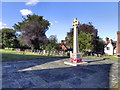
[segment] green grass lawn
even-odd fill
[[[114,56],[115,55],[110,55],[112,56],[104,56],[100,57],[94,56],[85,56],[89,58],[93,58],[104,59],[111,60],[120,61],[120,56],[119,58]]]
[[[1,52],[0,58],[3,58],[1,59],[0,60],[1,61],[13,61],[24,60],[28,60],[41,59],[49,58],[60,57],[68,57],[66,56],[43,56],[36,53],[32,53],[28,52],[24,54],[24,55],[16,51],[8,50],[6,50],[0,49],[0,54]]]
[[[6,50],[0,49],[0,54],[1,52],[0,57],[1,58],[0,61],[12,61],[23,60],[27,60],[40,59],[50,58],[57,57],[68,57],[66,56],[46,56],[40,55],[36,53],[32,53],[28,52],[24,54],[24,55],[16,51],[8,50]],[[92,58],[105,59],[111,60],[120,61],[120,58],[118,58],[114,56],[105,56],[101,57],[91,56],[87,56],[85,57]]]

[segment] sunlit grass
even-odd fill
[[[0,57],[1,58],[3,59],[0,59],[0,60],[5,61],[9,61],[22,60],[27,60],[40,59],[48,58],[57,57],[67,57],[65,56],[58,56],[56,55],[52,56],[54,55],[50,56],[44,56],[37,53],[25,52],[24,55],[19,52],[10,50],[6,50],[0,49],[0,54],[1,52]],[[104,56],[100,57],[92,56],[87,56],[85,57],[91,58],[104,59],[111,60],[120,61],[120,58],[116,57],[113,55],[111,56]]]
[[[1,58],[0,60],[5,61],[11,61],[24,60],[28,60],[41,59],[47,58],[60,57],[67,57],[65,56],[54,56],[56,55],[52,56],[44,56],[37,53],[26,52],[23,54],[19,52],[10,50],[6,50],[0,49],[0,53],[2,54],[2,58],[1,56],[2,60]]]
[[[120,61],[120,57],[117,57],[113,55],[109,56],[104,56],[100,57],[94,56],[85,56],[91,58],[104,59],[111,60]]]

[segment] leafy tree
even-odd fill
[[[78,41],[79,47],[78,47],[80,52],[84,53],[82,52],[88,52],[88,51],[93,49],[92,41],[93,43],[92,38],[90,33],[86,33],[81,31],[80,32],[78,36]],[[73,35],[72,37],[70,36],[69,36],[66,38],[68,42],[70,42],[69,44],[72,48],[73,46]]]
[[[73,35],[69,35],[65,38],[67,41],[69,46],[72,47],[73,47]]]
[[[55,50],[56,49],[57,41],[57,37],[55,35],[51,35],[49,38],[49,42],[47,46],[46,45],[46,50],[51,51],[51,50]]]
[[[97,32],[98,32],[96,28],[95,30],[95,28],[90,21],[89,24],[80,24],[78,27],[78,33],[79,35],[80,31],[92,34],[92,37],[95,38],[97,37]],[[73,36],[73,30],[75,29],[71,28],[70,32],[67,33],[67,37],[69,34],[69,36]]]
[[[95,43],[96,43],[94,47],[94,50],[93,51],[97,52],[95,53],[99,53],[103,54],[104,53],[104,49],[105,43],[99,36],[97,39],[96,37]]]
[[[7,28],[2,28],[4,29],[0,30],[1,38],[2,42],[1,40],[2,44],[2,48],[9,47],[7,48],[12,48],[19,47],[19,40],[18,42],[17,38],[15,34],[15,30]]]
[[[57,43],[57,39],[56,35],[51,35],[49,38],[49,42],[47,46],[46,45],[46,50],[50,51],[55,50],[60,51],[60,44]],[[50,55],[50,52],[49,53]]]
[[[83,51],[81,52],[85,51],[86,52],[93,49],[92,41],[93,43],[93,41],[90,33],[86,33],[81,31],[79,35],[78,36],[79,50],[79,51]]]
[[[4,48],[2,46],[2,32],[0,30],[0,48]]]
[[[51,44],[48,44],[45,49],[48,51],[51,51],[52,47],[51,49]]]
[[[27,16],[25,19],[23,16],[23,20],[22,22],[18,22],[18,24],[14,24],[16,25],[12,26],[16,29],[14,30],[21,31],[22,33],[22,39],[23,37],[22,43],[23,41],[25,45],[30,46],[32,50],[35,49],[39,49],[39,48],[43,46],[41,45],[46,45],[48,42],[47,38],[45,34],[48,29],[50,24],[48,20],[43,19],[43,16],[39,16],[34,14],[35,15],[27,15]]]
[[[60,44],[57,43],[55,47],[55,50],[60,51]]]
[[[99,52],[103,52],[104,50],[104,41],[101,41],[98,35],[97,36],[98,30],[96,29],[95,28],[90,21],[88,24],[80,24],[78,27],[78,38],[79,38],[78,41],[83,38],[80,37],[82,36],[79,37],[79,36],[81,33],[81,31],[87,33],[87,34],[91,34],[91,38],[88,39],[92,39],[92,42],[88,43],[85,44],[90,44],[87,46],[92,46],[91,45],[93,46],[90,48],[94,48],[90,50],[93,50],[91,51],[96,53]],[[66,39],[70,46],[73,47],[73,37],[72,39],[73,35],[73,29],[74,31],[73,27],[70,32],[67,33],[67,35]],[[84,44],[83,43],[83,45],[82,47],[82,43],[81,46],[78,47],[81,47],[78,49],[82,50],[80,49],[81,48],[82,48],[85,49],[83,48]],[[84,40],[86,40],[87,39],[83,40],[84,41],[85,41],[84,43],[87,41]],[[78,42],[80,43],[82,42]],[[89,47],[85,47],[87,48]],[[88,50],[90,49],[86,49]]]

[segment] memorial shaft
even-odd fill
[[[77,26],[74,26],[74,38],[73,49],[73,53],[77,54],[78,52],[78,30]]]
[[[72,25],[74,28],[73,41],[73,53],[71,57],[75,59],[79,59],[80,58],[80,54],[78,54],[78,29],[79,21],[78,23],[77,18],[75,18],[73,23],[72,24]]]

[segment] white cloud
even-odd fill
[[[58,21],[53,21],[56,23],[58,23]]]
[[[25,15],[32,14],[32,11],[27,9],[23,9],[19,11],[22,13],[20,14]]]
[[[50,21],[50,25],[53,25],[52,21],[51,23]]]
[[[35,5],[40,1],[38,0],[28,0],[30,1],[26,2],[26,5]]]
[[[3,24],[5,26],[8,24]]]
[[[10,28],[6,26],[8,24],[2,24],[4,23],[0,22],[0,29],[5,28]]]
[[[1,27],[4,28],[8,28],[10,27],[4,26]]]

